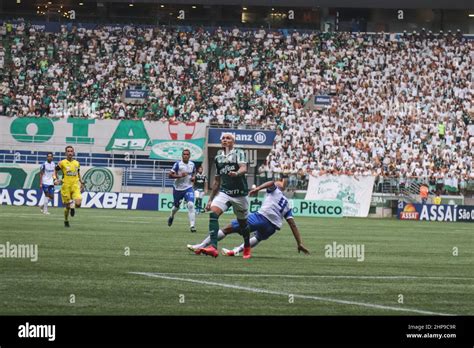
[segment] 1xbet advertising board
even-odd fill
[[[159,199],[157,194],[129,193],[107,192],[82,192],[82,208],[122,209],[127,210],[158,210],[158,203]],[[44,192],[34,189],[0,189],[0,205],[29,206],[37,206],[44,201]],[[54,194],[54,200],[49,204],[55,207],[63,207],[60,196],[60,191],[56,190]]]
[[[422,204],[418,204],[402,202],[399,202],[398,207],[398,212],[397,216],[401,220],[436,221],[449,222],[474,222],[474,206],[458,205],[444,205]]]

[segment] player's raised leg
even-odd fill
[[[209,223],[209,232],[210,246],[196,250],[197,254],[203,253],[201,254],[209,255],[215,257],[219,255],[217,248],[218,243],[219,223],[219,218],[222,214],[228,207],[227,203],[229,200],[227,195],[221,192],[220,192],[214,197],[220,185],[220,181],[219,177],[216,177],[214,185],[215,189],[211,195],[210,199],[206,207],[206,210],[210,210]]]
[[[217,249],[218,241],[219,224],[218,220],[220,216],[223,212],[220,208],[214,206],[210,208],[211,211],[209,221],[209,238],[210,246],[196,250],[197,255],[201,253],[203,254],[212,256],[217,257],[219,253]]]
[[[229,234],[237,232],[240,230],[240,227],[237,221],[238,220],[233,220],[232,222],[223,229],[219,229],[217,237],[218,241],[221,241],[223,239]],[[201,243],[195,244],[188,244],[187,247],[190,250],[199,254],[198,250],[204,248],[208,247],[211,243],[210,235],[208,235]]]
[[[242,243],[242,244],[230,250],[225,248],[222,249],[222,254],[226,256],[237,256],[244,251],[244,243]],[[255,237],[251,237],[249,241],[250,247],[253,248],[259,244],[261,240],[254,236]]]
[[[72,198],[71,203],[72,201],[70,208],[71,206],[71,216],[74,216],[75,214],[75,208],[80,208],[82,204],[82,199],[81,190],[78,185],[75,185],[72,192],[71,196]]]

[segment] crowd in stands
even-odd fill
[[[474,136],[474,43],[458,34],[406,33],[402,34],[324,33],[302,33],[291,30],[287,36],[269,30],[243,31],[237,28],[210,32],[197,28],[192,32],[182,32],[172,28],[160,27],[149,29],[129,27],[114,30],[103,27],[95,30],[75,29],[52,33],[37,32],[26,24],[6,31],[3,39],[4,63],[0,68],[1,77],[0,92],[2,99],[0,114],[10,116],[84,117],[103,119],[133,119],[199,121],[222,126],[251,127],[278,130],[274,145],[265,163],[259,169],[260,178],[288,177],[291,187],[303,187],[307,176],[325,173],[395,177],[400,181],[419,180],[436,185],[443,182],[460,189],[470,180],[474,180],[473,162]],[[123,99],[125,88],[138,85],[149,92],[145,103],[126,103]],[[331,95],[331,105],[323,108],[308,107],[311,98],[318,95]]]

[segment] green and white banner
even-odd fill
[[[182,151],[186,149],[190,150],[191,156],[190,160],[198,162],[203,162],[204,158],[204,154],[205,138],[199,138],[201,139],[183,140],[177,140],[173,141],[165,140],[157,140],[153,141],[150,154],[150,159],[156,159],[160,160],[173,161],[180,160],[182,157]]]
[[[367,217],[369,212],[375,177],[371,176],[353,176],[341,175],[337,176],[333,175],[323,175],[318,177],[310,176],[308,188],[306,195],[305,200],[333,200],[342,201],[344,216],[359,217]]]
[[[30,164],[0,164],[0,189],[39,189],[39,178],[40,164],[36,165]],[[99,167],[81,166],[81,176],[85,184],[85,191],[92,192],[121,192],[123,168],[119,168]]]
[[[310,201],[298,199],[289,199],[289,204],[292,210],[294,216],[319,217],[343,217],[343,207],[341,201]],[[173,194],[159,194],[159,211],[171,211],[173,204]],[[250,213],[257,212],[262,205],[263,201],[263,197],[248,197],[249,203],[249,209]],[[202,208],[204,208],[208,202],[209,196],[205,196],[203,199]],[[232,208],[229,208],[225,214],[233,214]],[[185,205],[183,200],[182,209],[186,209]]]
[[[34,144],[36,149],[47,151],[64,151],[65,145],[72,145],[76,148],[76,152],[84,151],[98,153],[103,153],[109,151],[143,151],[156,140],[166,140],[170,141],[202,139],[206,137],[206,123],[190,122],[169,122],[133,120],[101,120],[77,118],[58,119],[42,117],[12,117],[0,116],[0,148],[16,150],[24,150]]]

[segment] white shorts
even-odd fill
[[[203,191],[199,189],[194,191],[196,200],[197,199],[202,198],[204,197],[204,191]]]
[[[214,198],[211,204],[211,208],[213,206],[220,208],[224,213],[232,205],[235,216],[236,214],[237,219],[242,220],[247,218],[248,214],[248,208],[249,204],[246,196],[232,197],[220,191]]]

